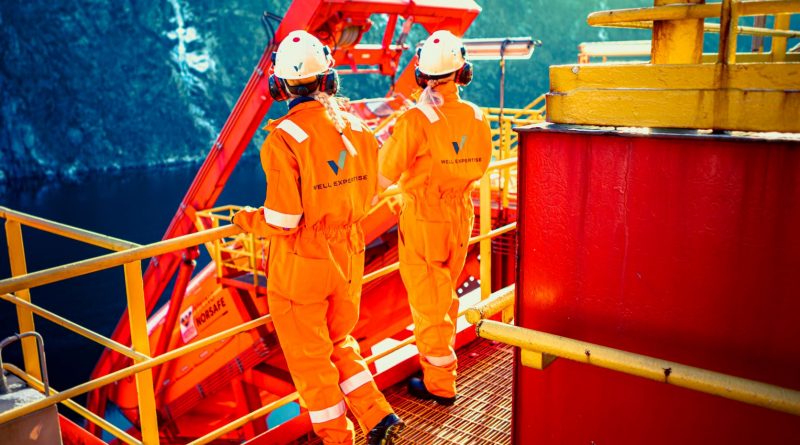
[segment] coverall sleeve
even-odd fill
[[[419,145],[418,139],[421,135],[422,131],[414,131],[414,126],[408,114],[413,111],[409,110],[402,116],[398,120],[390,137],[379,151],[379,166],[380,174],[393,182],[397,182],[401,175],[411,167],[416,157]]]
[[[244,230],[265,237],[277,235],[290,235],[296,231],[303,214],[299,176],[299,166],[294,154],[286,143],[280,136],[273,133],[267,138],[262,146],[261,155],[261,163],[266,176],[267,185],[264,206],[256,210],[250,209],[244,209],[234,215],[233,222]]]

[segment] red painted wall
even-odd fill
[[[519,225],[517,324],[530,328],[800,390],[800,141],[777,142],[670,134],[639,137],[614,133],[568,131],[563,127],[545,125],[537,129],[520,130]],[[513,435],[515,444],[711,444],[800,443],[799,417],[560,359],[543,372],[515,365]]]

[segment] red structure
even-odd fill
[[[800,139],[769,140],[759,137],[650,131],[639,134],[611,129],[598,131],[548,124],[520,129],[519,194],[519,260],[516,308],[516,325],[794,389],[800,389],[800,225]],[[522,366],[515,360],[513,443],[570,444],[709,444],[800,443],[800,421],[794,416],[561,359],[542,371]]]

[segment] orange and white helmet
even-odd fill
[[[282,79],[302,79],[323,73],[332,67],[334,63],[330,49],[311,34],[302,30],[298,30],[290,32],[279,46],[277,51],[274,55],[273,65],[274,75]]]
[[[462,68],[466,62],[466,52],[462,40],[446,30],[439,30],[431,34],[425,41],[422,46],[418,51],[418,68],[421,73],[428,76],[438,76],[452,73]]]

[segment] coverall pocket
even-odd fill
[[[300,304],[309,304],[318,302],[326,299],[331,292],[331,275],[333,267],[329,259],[320,259],[303,257],[292,253],[289,257],[289,262],[288,267],[291,291],[289,296],[291,300]]]
[[[422,253],[423,253],[426,263],[444,263],[449,259],[450,253],[451,225],[449,222],[439,222],[418,220],[417,225],[420,232],[423,245]]]
[[[348,285],[349,295],[360,295],[363,283],[364,267],[364,250],[361,251],[352,255],[350,259],[350,279]]]

